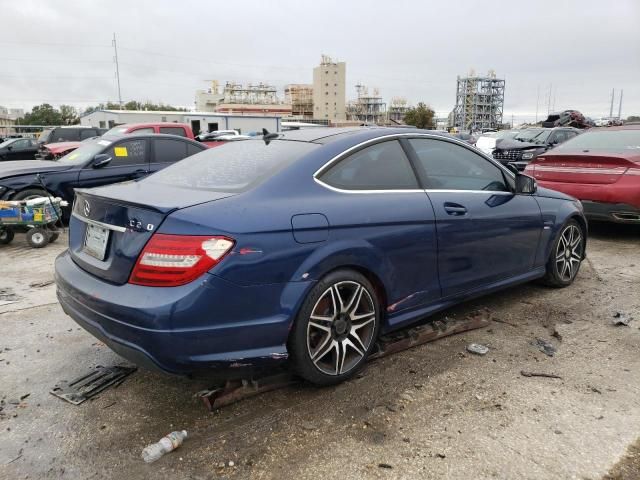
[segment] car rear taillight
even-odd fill
[[[234,241],[226,237],[218,236],[201,236],[154,234],[141,253],[129,278],[129,283],[147,286],[177,286],[186,284],[194,280],[218,264],[233,247]]]

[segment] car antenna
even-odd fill
[[[263,140],[264,140],[266,145],[268,145],[269,144],[271,140],[275,139],[280,135],[277,133],[271,133],[265,128],[263,128],[262,131],[263,136]]]

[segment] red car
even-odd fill
[[[541,186],[568,194],[582,201],[586,218],[622,223],[640,223],[640,124],[627,126],[592,129],[546,152],[527,165],[525,173],[535,178]]]

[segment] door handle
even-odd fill
[[[467,209],[463,206],[455,203],[445,202],[444,207],[445,211],[450,215],[455,216],[459,216],[466,215],[467,211]]]

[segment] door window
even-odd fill
[[[26,139],[21,139],[23,140],[18,140],[16,141],[11,145],[13,150],[22,150],[26,149],[30,147],[30,141]]]
[[[386,141],[365,148],[344,159],[321,175],[320,179],[325,183],[334,187],[349,190],[381,190],[418,189],[419,185],[408,160],[398,141]]]
[[[466,148],[446,141],[427,139],[410,139],[409,142],[416,153],[425,178],[425,183],[429,189],[480,191],[510,191],[506,182],[502,170],[481,156]]]
[[[112,158],[112,160],[108,165],[108,167],[128,165],[142,164],[146,163],[146,159],[147,141],[142,139],[132,140],[123,141],[109,148],[109,149],[104,152]]]
[[[158,163],[173,163],[183,159],[187,156],[187,143],[179,140],[165,139],[154,139],[154,159],[151,161]]]
[[[163,134],[177,135],[178,136],[186,137],[186,134],[184,128],[180,127],[160,127],[160,133]]]

